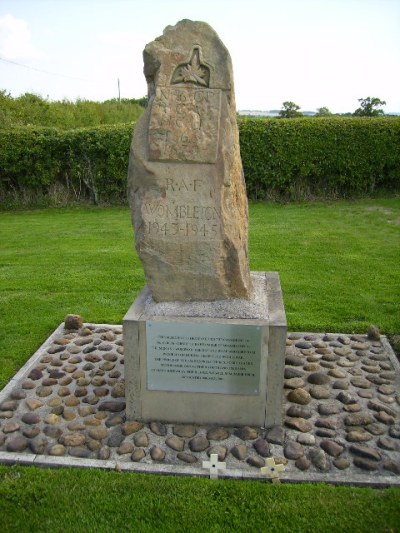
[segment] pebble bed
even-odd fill
[[[124,353],[122,327],[86,324],[78,331],[69,331],[60,326],[26,367],[26,373],[11,381],[0,394],[0,452],[116,461],[120,464],[189,465],[202,471],[202,462],[214,453],[230,469],[256,471],[265,465],[265,458],[274,456],[276,463],[285,465],[285,477],[289,479],[291,473],[303,473],[306,481],[308,474],[317,473],[348,482],[353,477],[379,475],[388,477],[397,485],[400,474],[400,396],[398,363],[385,338],[373,340],[361,335],[317,334],[288,334],[286,350],[283,410],[283,425],[270,428],[248,427],[208,427],[191,424],[127,421],[125,416],[124,383]]]

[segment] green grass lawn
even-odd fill
[[[400,523],[400,489],[373,490],[317,485],[279,485],[262,482],[227,481],[92,471],[42,470],[31,468],[0,467],[0,502],[2,531],[63,532],[115,532],[122,531],[145,532],[238,532],[364,532],[375,533],[399,531]]]
[[[24,469],[0,467],[0,523],[4,531],[177,531],[206,529],[212,531],[236,530],[307,531],[400,531],[400,490],[379,491],[321,486],[273,486],[266,483],[209,481],[99,472]],[[250,269],[280,271],[289,331],[365,332],[369,324],[375,324],[386,334],[400,333],[400,199],[381,199],[336,203],[276,205],[250,204]],[[120,324],[125,313],[145,282],[142,268],[134,251],[128,208],[75,208],[0,213],[0,387],[4,386],[69,312],[80,314],[88,322]]]

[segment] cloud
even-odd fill
[[[25,20],[17,18],[10,14],[7,14],[0,17],[0,56],[9,60],[25,60],[42,58],[43,56],[37,48],[31,43],[31,34],[28,28],[27,22]]]

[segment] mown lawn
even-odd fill
[[[265,483],[239,482],[212,482],[205,480],[168,478],[104,472],[90,472],[0,467],[0,524],[3,531],[196,531],[202,529],[213,531],[235,530],[288,531],[400,531],[400,490],[377,491],[323,486],[275,486]],[[249,245],[251,270],[275,270],[280,272],[289,331],[365,332],[370,323],[378,325],[382,332],[389,335],[400,332],[400,199],[380,199],[349,202],[279,205],[251,204]],[[76,208],[0,213],[0,387],[4,386],[68,313],[78,313],[88,322],[118,324],[145,282],[142,268],[134,251],[129,212],[126,208]]]
[[[274,485],[264,482],[227,481],[94,471],[40,470],[42,469],[0,467],[0,503],[2,531],[63,532],[111,532],[124,531],[141,532],[238,532],[365,532],[374,533],[399,531],[400,523],[400,489],[377,490],[321,485]]]

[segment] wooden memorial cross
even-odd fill
[[[226,463],[224,462],[219,462],[218,459],[218,454],[211,454],[210,457],[210,461],[203,461],[202,466],[204,468],[209,469],[210,477],[210,479],[218,479],[218,472],[221,468],[221,470],[225,470],[226,468]]]
[[[284,471],[286,467],[282,464],[276,464],[274,459],[275,458],[271,457],[266,459],[266,466],[262,467],[261,470],[261,474],[266,475],[270,478],[273,483],[279,483],[280,481],[279,477],[279,473]]]

